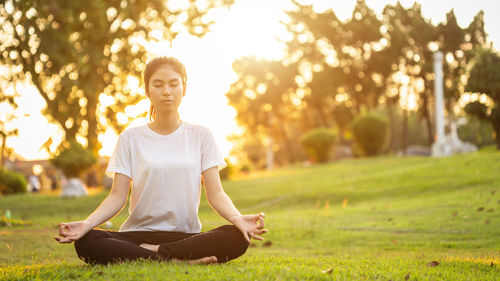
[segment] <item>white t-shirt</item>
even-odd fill
[[[207,168],[218,166],[219,170],[227,166],[217,146],[214,138],[210,130],[202,126],[182,122],[179,128],[168,135],[162,135],[155,132],[146,125],[127,129],[121,133],[114,151],[106,169],[106,174],[111,177],[116,173],[124,174],[132,179],[132,186],[129,209],[129,217],[122,225],[119,231],[177,231],[189,233],[199,233],[201,229],[201,223],[198,217],[198,213],[201,191],[201,175]]]

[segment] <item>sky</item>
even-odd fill
[[[284,16],[283,9],[290,5],[288,0],[235,0],[235,4],[229,10],[221,9],[214,13],[215,24],[211,27],[211,31],[201,39],[182,33],[174,40],[171,48],[169,43],[164,42],[150,45],[151,53],[176,57],[186,65],[188,76],[187,93],[179,109],[181,120],[205,126],[211,129],[214,134],[223,154],[228,156],[232,146],[226,137],[241,132],[235,121],[236,112],[228,103],[225,96],[230,86],[238,78],[232,70],[232,62],[240,57],[252,55],[268,59],[280,59],[283,53],[284,45],[277,40],[277,36],[284,36],[284,27],[279,23]],[[7,146],[14,148],[17,154],[26,160],[43,159],[49,157],[47,152],[39,149],[48,138],[60,139],[64,136],[57,125],[51,124],[41,115],[41,110],[45,107],[45,103],[34,88],[24,85],[18,85],[17,91],[22,94],[15,102],[20,105],[16,111],[17,119],[6,125],[6,129],[19,128],[19,135],[8,139]],[[444,21],[447,12],[454,9],[459,25],[465,28],[480,10],[485,11],[485,29],[494,45],[495,49],[499,50],[500,42],[500,28],[500,18],[497,14],[500,9],[500,1],[490,0],[467,1],[463,0],[420,0],[423,15],[435,24]],[[300,2],[313,2],[318,13],[331,7],[341,20],[350,19],[356,0],[317,0]],[[111,155],[118,136],[110,129],[98,138],[103,146],[99,154],[106,156]],[[368,5],[379,14],[386,4],[395,4],[397,0],[367,0]],[[136,118],[130,126],[146,124],[146,118]],[[149,109],[149,102],[144,95],[144,100],[139,107],[145,110]],[[0,105],[0,119],[10,109]],[[406,7],[413,5],[414,0],[399,1]],[[50,148],[55,149],[57,141]]]

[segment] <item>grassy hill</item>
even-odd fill
[[[78,260],[72,246],[60,245],[53,240],[58,222],[83,219],[97,207],[106,194],[102,193],[78,199],[61,199],[56,196],[34,194],[0,197],[0,215],[9,209],[15,219],[29,220],[31,226],[0,227],[0,279],[50,279],[155,280],[159,278],[203,280],[350,280],[498,280],[500,259],[500,152],[486,151],[477,153],[443,158],[398,158],[390,157],[348,160],[308,167],[290,167],[270,172],[260,172],[242,176],[237,179],[223,182],[225,190],[243,213],[265,212],[268,232],[265,236],[267,244],[255,241],[244,256],[228,264],[212,266],[189,266],[181,264],[165,264],[143,261],[120,265],[89,267]],[[199,216],[206,230],[226,223],[202,199]],[[116,230],[126,217],[125,210],[111,221]],[[427,266],[430,261],[439,261],[438,267]]]

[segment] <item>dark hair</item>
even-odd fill
[[[184,65],[180,61],[173,57],[168,57],[162,56],[164,57],[159,57],[155,58],[147,63],[144,73],[143,77],[145,85],[145,90],[147,94],[149,90],[149,82],[151,77],[155,71],[163,65],[167,65],[180,75],[181,75],[183,87],[183,94],[185,94],[186,90],[187,73]],[[150,111],[150,121],[154,120],[153,119],[154,113],[154,108],[151,104]]]

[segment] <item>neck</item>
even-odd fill
[[[168,114],[156,114],[154,121],[148,126],[155,131],[161,134],[167,134],[171,133],[177,129],[180,126],[181,122],[176,111]]]

